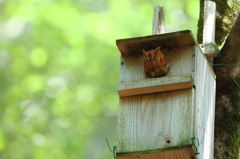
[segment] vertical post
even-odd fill
[[[209,1],[205,1],[204,4],[204,21],[203,25],[204,23],[203,36],[203,44],[207,42],[213,42],[214,44],[215,40],[215,22],[216,10],[216,6],[215,2]]]
[[[154,9],[153,17],[152,30],[152,35],[164,33],[164,18],[165,14],[164,12],[164,8],[160,6],[155,6]]]
[[[204,1],[204,19],[203,26],[203,43],[204,44],[200,45],[203,53],[208,57],[210,58],[218,56],[217,55],[217,51],[214,45],[213,47],[213,44],[215,44],[215,30],[216,12],[216,6],[215,2],[209,1]],[[211,60],[208,62],[212,63]]]

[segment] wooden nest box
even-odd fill
[[[215,104],[215,75],[205,56],[193,36],[190,30],[185,30],[176,32],[126,39],[117,40],[116,44],[121,54],[121,63],[120,82],[118,86],[118,91],[120,98],[119,106],[116,155],[118,159],[191,159],[200,158],[209,159],[213,157],[214,112]],[[170,63],[170,67],[169,71],[165,76],[156,78],[146,78],[143,66],[143,57],[142,50],[152,50],[157,48],[161,46],[161,50]]]

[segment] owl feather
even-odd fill
[[[144,71],[147,77],[150,78],[160,77],[164,76],[168,73],[169,69],[169,64],[162,52],[160,51],[160,47],[158,47],[154,50],[153,50],[148,51],[142,50],[142,52],[144,56]]]

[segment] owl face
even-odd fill
[[[158,47],[154,50],[151,50],[146,52],[145,50],[142,51],[144,56],[144,71],[146,75],[148,78],[161,77],[167,74],[167,73],[169,69],[169,64],[163,54],[160,50],[160,47]]]
[[[160,50],[160,47],[158,47],[154,50],[151,50],[146,52],[145,50],[142,51],[144,56],[144,64],[146,64],[153,65],[157,63],[161,63],[162,58],[161,57],[163,56]]]

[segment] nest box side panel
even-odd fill
[[[196,55],[197,64],[196,67],[196,107],[194,135],[195,136],[199,138],[199,146],[198,150],[200,154],[199,158],[207,159],[211,159],[213,158],[214,142],[214,130],[215,108],[215,102],[216,88],[215,75],[205,56],[201,51],[200,48],[196,47],[197,52]]]
[[[172,91],[161,93],[156,93],[152,94],[127,97],[120,98],[118,119],[117,142],[117,153],[133,152],[147,150],[156,149],[177,147],[187,145],[191,145],[192,127],[192,122],[193,108],[192,104],[193,102],[192,97],[193,89],[186,89],[184,90]]]
[[[161,50],[169,62],[170,64],[169,72],[163,77],[178,75],[181,74],[188,74],[193,72],[195,66],[194,62],[195,62],[194,56],[195,52],[195,45],[189,45],[187,46],[182,46],[177,48],[169,49],[170,50],[166,49]],[[120,78],[120,82],[125,82],[129,81],[146,79],[147,77],[145,76],[143,64],[143,55],[139,55],[129,56],[121,55],[121,69]]]

